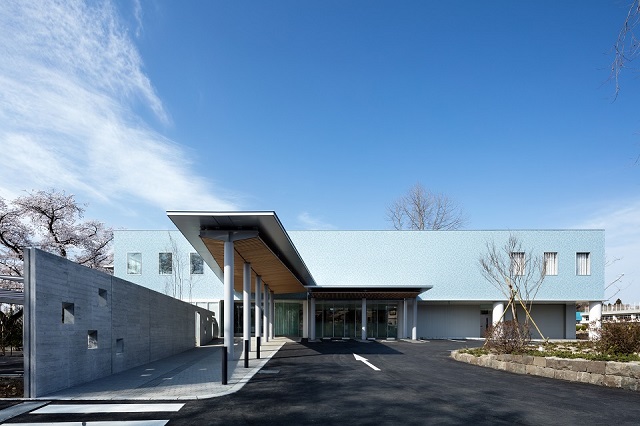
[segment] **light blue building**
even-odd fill
[[[546,276],[534,302],[532,314],[544,337],[575,339],[575,302],[590,301],[592,318],[598,319],[604,294],[604,230],[382,231],[286,231],[274,212],[168,212],[179,231],[115,231],[114,272],[116,276],[167,293],[167,282],[198,282],[191,286],[189,298],[183,288],[181,298],[216,310],[220,300],[236,300],[235,309],[224,311],[225,339],[246,330],[257,336],[287,335],[313,339],[326,338],[458,338],[481,337],[488,326],[502,319],[507,303],[505,296],[485,279],[480,270],[479,259],[486,254],[488,242],[502,247],[512,235],[522,242],[522,251],[545,260]],[[193,258],[198,255],[204,262],[203,274],[194,274]],[[177,257],[189,266],[168,270]]]

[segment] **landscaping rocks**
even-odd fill
[[[482,366],[519,374],[526,374],[569,381],[579,382],[603,386],[621,388],[640,392],[640,362],[591,361],[582,359],[568,359],[553,357],[541,357],[525,355],[492,354],[476,356],[468,353],[462,353],[458,351],[451,351],[451,357],[459,361],[474,365]]]

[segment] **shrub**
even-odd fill
[[[523,324],[513,320],[508,321],[503,321],[496,324],[488,329],[485,347],[490,350],[500,353],[510,354],[523,352],[529,344],[531,340],[531,335],[527,324]]]
[[[599,330],[595,330],[597,334],[596,347],[598,351],[604,354],[614,354],[618,355],[625,354],[632,354],[640,351],[640,323],[629,321],[623,321],[619,322],[611,322],[603,323]]]

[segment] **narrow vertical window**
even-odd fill
[[[88,330],[88,349],[97,349],[98,347],[98,334],[97,330]]]
[[[172,275],[173,271],[172,253],[159,253],[159,274],[164,275]]]
[[[544,261],[545,275],[558,275],[558,267],[557,252],[544,252]]]
[[[511,266],[512,274],[516,276],[520,276],[524,275],[525,271],[525,252],[512,252],[510,256],[511,258]]]
[[[127,253],[127,274],[131,274],[140,275],[141,273],[142,253]]]
[[[193,274],[203,274],[204,272],[203,264],[203,260],[201,256],[197,253],[190,253],[190,273]]]
[[[582,275],[580,276],[590,275],[590,252],[577,252],[576,255],[576,275]]]

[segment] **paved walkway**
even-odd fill
[[[261,344],[261,359],[256,359],[255,341],[252,337],[248,368],[244,368],[244,358],[241,339],[236,338],[235,353],[238,359],[228,362],[228,385],[221,385],[221,369],[222,343],[193,348],[182,353],[91,382],[47,395],[37,399],[44,400],[183,400],[211,398],[229,394],[237,391],[243,387],[289,339],[283,338],[276,338]]]

